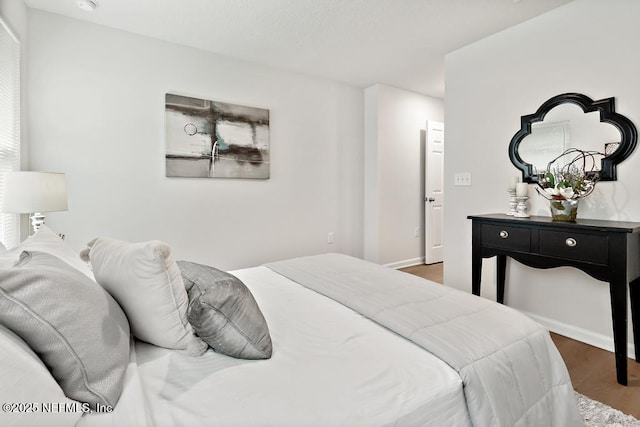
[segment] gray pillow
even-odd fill
[[[189,298],[187,317],[197,335],[211,346],[214,350],[232,357],[244,359],[269,359],[272,354],[272,343],[267,324],[251,292],[239,279],[232,275],[209,266],[183,261],[177,261]]]
[[[47,366],[67,397],[82,402],[89,403],[94,410],[99,405],[115,407],[123,388],[125,371],[129,360],[129,325],[123,312],[115,300],[96,283],[85,275],[54,256],[46,253],[24,251],[14,267],[0,270],[0,323],[22,338]]]

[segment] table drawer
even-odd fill
[[[481,234],[482,236],[482,244],[490,247],[520,251],[530,251],[531,247],[531,230],[528,228],[509,226],[500,225],[482,224]]]
[[[539,231],[539,249],[541,255],[588,262],[597,264],[608,265],[608,250],[609,252],[608,237],[605,235],[600,235],[542,230]]]

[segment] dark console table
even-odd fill
[[[504,214],[468,215],[472,222],[472,293],[480,296],[482,263],[483,258],[497,257],[497,301],[503,304],[506,272],[506,258],[509,257],[531,267],[544,269],[562,266],[576,267],[594,278],[609,283],[611,301],[617,380],[619,384],[627,385],[627,288],[630,296],[636,361],[640,362],[640,269],[640,223],[612,221],[579,219],[575,223],[555,222],[549,217],[516,218]]]

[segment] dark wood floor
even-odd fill
[[[566,364],[575,390],[582,394],[611,406],[625,413],[640,419],[640,363],[628,358],[628,386],[622,386],[616,383],[615,362],[613,353],[583,343],[551,332],[551,336]],[[438,283],[443,283],[443,263],[439,264],[412,266],[400,270],[423,277]]]

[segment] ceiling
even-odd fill
[[[360,87],[381,83],[436,97],[444,97],[444,58],[445,54],[567,3],[572,0],[95,0],[99,6],[92,12],[83,11],[76,6],[76,0],[24,0],[29,7],[176,43],[251,62],[329,79]]]

